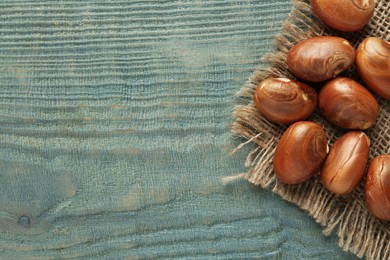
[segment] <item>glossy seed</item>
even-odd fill
[[[356,61],[357,69],[361,77],[366,85],[377,94],[382,97],[386,99],[390,100],[390,42],[387,42],[379,38],[374,37],[370,37],[363,40],[360,44],[357,50],[356,55]]]
[[[371,163],[369,167],[365,184],[365,199],[367,208],[372,215],[379,219],[386,220],[390,220],[390,155],[381,155],[374,158]]]
[[[343,38],[330,36],[318,36],[301,41],[290,49],[287,56],[287,61],[288,69],[296,76],[307,81],[318,82],[330,79],[335,77],[354,63],[355,59],[355,51],[349,42]]]
[[[322,165],[328,151],[328,148],[326,135],[322,127],[315,123],[310,121],[301,121],[291,125],[283,134],[276,148],[273,163],[273,167],[276,175],[281,182],[288,184],[296,184],[304,181],[312,177],[315,173],[319,171]]]
[[[254,101],[259,112],[265,116],[268,119],[274,122],[285,124],[289,124],[306,119],[312,114],[317,104],[317,94],[315,90],[309,86],[305,84],[285,78],[269,78],[262,81],[258,86],[254,95]]]
[[[369,22],[373,15],[374,11],[374,0],[311,0],[311,3],[313,11],[323,22],[334,29],[346,32],[353,32],[357,31],[361,29]]]
[[[367,129],[373,126],[379,112],[379,107],[378,103],[371,93],[357,82],[345,77],[338,77],[326,83],[319,92],[319,107],[324,118],[330,122],[342,128],[349,129],[355,129],[362,130]]]
[[[321,171],[321,178],[322,182],[327,189],[336,194],[342,195],[350,193],[355,189],[362,179],[365,172],[369,154],[369,149],[370,141],[367,135],[363,132],[357,131],[353,131],[345,134],[334,142],[326,159]]]

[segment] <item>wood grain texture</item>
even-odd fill
[[[282,21],[289,14],[290,2],[286,0],[216,0],[127,1],[122,0],[54,1],[4,0],[0,2],[0,253],[0,259],[134,259],[143,258],[317,259],[345,259],[354,257],[339,250],[335,237],[324,237],[319,226],[302,211],[271,193],[252,186],[244,180],[224,186],[220,178],[243,172],[244,151],[233,157],[228,155],[239,142],[230,136],[231,115],[235,102],[234,94],[260,63],[260,58],[272,47],[274,34],[278,32]]]

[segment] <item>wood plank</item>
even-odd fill
[[[231,113],[236,102],[234,94],[260,63],[260,59],[272,46],[272,38],[289,12],[290,2],[286,0],[149,1],[99,0],[77,1],[0,1],[0,184],[0,259],[81,259],[192,258],[339,259],[354,258],[338,249],[336,237],[324,238],[319,226],[301,210],[270,193],[241,181],[224,186],[220,178],[245,171],[244,163],[245,151],[232,158],[229,154],[239,142],[230,136]]]

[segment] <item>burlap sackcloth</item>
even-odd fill
[[[243,137],[248,140],[240,145],[234,152],[240,149],[245,145],[252,145],[252,151],[248,154],[246,162],[248,170],[243,176],[253,184],[270,189],[285,199],[297,205],[313,217],[322,226],[326,236],[336,229],[339,240],[339,246],[345,250],[352,252],[359,257],[365,256],[370,259],[390,259],[390,222],[380,221],[371,216],[366,210],[364,200],[364,181],[351,195],[341,196],[335,195],[326,190],[319,180],[319,174],[304,183],[297,185],[284,185],[276,179],[273,170],[272,163],[275,147],[286,126],[270,122],[258,113],[252,100],[254,91],[260,81],[269,77],[286,77],[294,79],[287,69],[286,58],[288,50],[295,44],[304,39],[321,35],[332,35],[344,37],[350,41],[355,48],[366,36],[375,36],[390,41],[390,0],[376,0],[375,13],[370,23],[364,30],[353,33],[341,33],[330,29],[313,15],[310,4],[308,0],[292,0],[293,7],[283,26],[280,34],[275,36],[275,49],[263,58],[262,67],[256,70],[246,84],[237,94],[240,100],[241,105],[237,105],[233,116],[235,120],[232,126],[232,132],[238,136]],[[375,126],[366,132],[371,140],[370,160],[378,154],[390,154],[390,109],[389,102],[376,96],[380,106],[380,111]],[[309,119],[323,126],[331,145],[344,131],[333,126],[323,119],[317,109]],[[341,74],[361,82],[354,67]]]

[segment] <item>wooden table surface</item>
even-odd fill
[[[242,140],[233,138],[230,133],[233,109],[236,102],[234,95],[261,63],[260,58],[273,47],[273,39],[291,8],[290,0],[67,0],[1,0],[0,8],[0,259],[147,259],[151,258],[254,259],[355,259],[338,248],[336,235],[325,237],[317,223],[297,207],[282,200],[278,196],[254,186],[243,180],[224,185],[220,182],[223,177],[245,172],[246,148],[232,157],[230,153]]]

